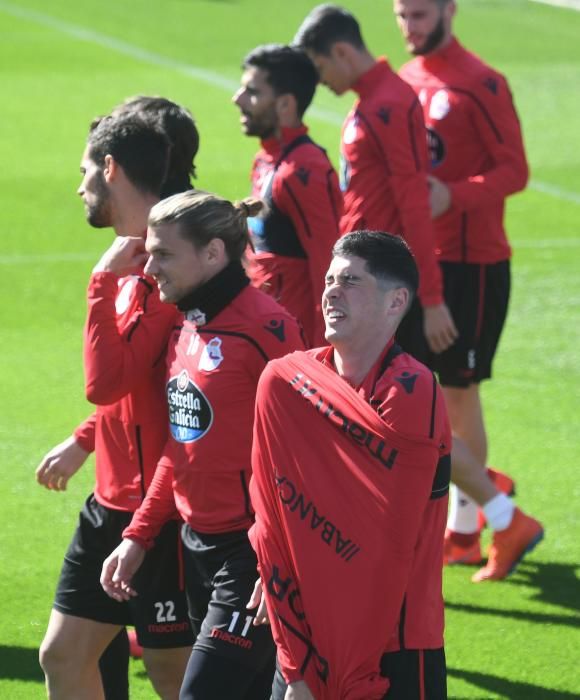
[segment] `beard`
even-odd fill
[[[443,16],[442,12],[437,24],[433,30],[428,35],[422,47],[411,47],[410,53],[417,56],[422,55],[426,55],[434,51],[441,43],[445,36],[445,29]]]
[[[94,183],[94,203],[90,205],[85,204],[86,218],[89,225],[95,228],[105,228],[111,226],[110,201],[110,196],[103,174],[99,172]]]
[[[247,119],[246,123],[244,126],[245,135],[248,136],[258,137],[262,140],[268,139],[274,135],[278,126],[276,111],[272,108],[260,116],[254,117],[250,114],[244,111],[243,114]]]

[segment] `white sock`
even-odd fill
[[[471,534],[477,532],[477,521],[478,505],[458,488],[452,484],[450,490],[450,504],[447,525],[448,529],[461,534]]]
[[[483,511],[490,527],[494,530],[501,531],[506,529],[511,523],[513,516],[515,506],[511,498],[502,493],[499,493],[483,506]]]

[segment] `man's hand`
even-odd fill
[[[104,561],[100,581],[103,588],[110,597],[120,602],[127,601],[132,597],[136,596],[137,592],[132,588],[131,583],[133,577],[141,565],[145,556],[145,551],[138,543],[125,538],[121,543]]]
[[[431,214],[432,218],[437,218],[446,212],[451,207],[451,193],[449,187],[434,176],[428,175],[429,195]]]
[[[453,344],[458,336],[458,332],[448,308],[445,303],[435,306],[429,306],[423,307],[423,330],[429,346],[432,351],[436,353],[441,353]]]
[[[304,681],[298,681],[293,683],[289,684],[284,697],[284,700],[315,700],[314,696],[313,696],[308,687]]]
[[[74,436],[72,436],[56,446],[46,454],[37,468],[35,473],[37,482],[50,490],[65,491],[69,480],[80,468],[84,463],[90,454],[79,446]]]
[[[110,247],[103,255],[97,265],[93,268],[93,272],[110,272],[119,276],[123,276],[141,267],[148,260],[148,255],[145,249],[145,240],[140,237],[121,236],[116,238]]]
[[[258,608],[254,618],[253,625],[256,626],[269,623],[268,613],[265,601],[261,580],[259,577],[256,582],[250,599],[246,606],[247,609],[251,609]]]

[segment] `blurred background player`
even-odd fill
[[[138,599],[144,592],[133,598],[141,564],[161,527],[178,511],[185,522],[182,532],[184,568],[190,615],[196,637],[181,689],[180,700],[264,700],[269,697],[274,667],[274,646],[269,629],[254,626],[246,608],[256,578],[257,560],[246,534],[254,519],[248,493],[254,400],[258,379],[268,360],[303,347],[298,324],[274,299],[251,286],[240,261],[248,244],[248,216],[257,214],[263,203],[252,199],[235,205],[219,196],[201,192],[186,192],[164,200],[151,210],[146,246],[149,259],[144,270],[154,278],[167,308],[177,308],[184,314],[168,343],[166,392],[170,433],[147,496],[124,533],[123,542],[103,563],[102,584],[115,600]],[[143,240],[135,238],[132,249],[119,250],[116,265],[129,268],[144,255]]]
[[[543,536],[542,525],[520,511],[506,494],[513,492],[513,480],[499,472],[484,473],[488,450],[479,386],[481,381],[491,377],[492,363],[507,313],[510,287],[510,250],[503,222],[506,197],[526,187],[528,170],[520,126],[506,79],[460,45],[451,31],[457,4],[452,0],[394,0],[394,12],[408,51],[416,57],[400,69],[400,76],[412,86],[422,106],[428,135],[431,175],[429,179],[437,255],[443,272],[445,298],[460,334],[449,350],[429,357],[429,363],[438,373],[445,396],[454,436],[461,438],[475,458],[473,470],[453,470],[452,479],[471,496],[453,487],[446,540],[447,563],[476,563],[481,560],[478,503],[494,533],[487,565],[474,575],[473,581],[505,578],[527,550],[531,550]]]
[[[305,18],[293,41],[307,52],[317,69],[320,81],[339,96],[351,89],[359,96],[343,124],[341,143],[341,184],[344,194],[344,212],[340,225],[341,234],[362,229],[386,231],[402,236],[408,243],[417,261],[420,273],[419,301],[423,311],[424,331],[432,351],[440,352],[449,347],[456,338],[456,328],[443,300],[441,273],[436,260],[426,177],[428,164],[422,113],[412,89],[394,73],[384,57],[376,60],[365,46],[358,22],[349,12],[335,5],[319,5]]]
[[[264,45],[252,50],[244,59],[241,86],[232,99],[240,110],[242,131],[247,135],[261,138],[261,149],[255,157],[252,169],[252,195],[263,199],[267,205],[263,213],[249,220],[253,251],[249,251],[249,274],[253,284],[272,296],[300,321],[310,346],[324,344],[324,326],[321,309],[324,273],[330,260],[332,246],[338,237],[339,221],[342,211],[342,199],[337,176],[324,150],[312,142],[302,118],[313,97],[318,79],[316,71],[308,57],[300,49],[279,45]]]
[[[78,192],[83,199],[88,222],[96,228],[113,227],[118,237],[91,274],[88,295],[89,308],[85,330],[85,368],[87,397],[97,404],[97,411],[75,431],[74,435],[47,453],[36,472],[39,483],[56,490],[65,490],[68,479],[82,466],[91,450],[96,452],[96,487],[81,513],[80,524],[66,556],[49,625],[39,653],[51,698],[75,698],[82,687],[87,698],[101,698],[103,692],[98,670],[99,657],[125,624],[132,622],[139,628],[147,670],[156,690],[162,698],[176,698],[192,639],[177,564],[177,521],[169,524],[148,562],[156,594],[136,606],[119,605],[104,596],[99,584],[100,566],[111,547],[121,539],[121,533],[144,496],[166,437],[163,403],[163,371],[157,366],[176,314],[160,303],[155,285],[136,269],[132,275],[119,276],[109,268],[114,251],[125,246],[128,235],[144,236],[149,209],[157,200],[167,173],[169,143],[161,132],[134,114],[100,118],[93,123],[81,164],[83,179]],[[117,669],[105,666],[107,692],[119,697],[118,688],[127,689],[127,678],[114,677]],[[156,601],[171,601],[172,628],[162,626]]]

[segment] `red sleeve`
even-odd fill
[[[143,375],[149,372],[164,350],[169,332],[173,325],[177,314],[175,307],[160,301],[155,287],[143,277],[139,277],[135,292],[138,296],[138,303],[129,323],[123,331],[118,330],[115,303],[119,278],[112,273],[101,272],[92,274],[88,289],[88,311],[84,340],[85,388],[87,399],[95,404],[104,405],[116,402],[133,390]]]
[[[300,167],[299,163],[294,162],[279,170],[279,175],[274,181],[273,194],[277,207],[291,219],[307,258],[309,273],[315,308],[316,325],[314,334],[315,344],[322,342],[324,337],[324,324],[322,315],[321,304],[325,276],[331,259],[331,250],[339,235],[339,224],[342,213],[342,197],[336,172],[330,163],[325,158],[318,161],[313,159],[305,161],[304,166]],[[300,153],[303,149],[297,149],[297,158]]]
[[[81,448],[90,453],[94,451],[95,447],[95,438],[96,414],[94,413],[86,419],[75,429],[73,434],[76,441]]]
[[[130,525],[123,531],[123,537],[135,541],[147,550],[153,546],[153,540],[159,533],[163,525],[170,520],[179,518],[174,499],[173,484],[173,470],[172,465],[162,459],[158,465],[144,500],[133,516]]]
[[[494,73],[485,80],[478,84],[477,92],[472,104],[472,117],[475,128],[488,152],[491,165],[485,172],[470,177],[463,181],[448,183],[451,191],[453,206],[463,210],[477,209],[502,200],[507,196],[523,189],[528,181],[529,172],[524,147],[520,124],[507,81],[501,75]]]
[[[382,128],[379,117],[371,113],[366,113],[366,120],[373,124],[387,164],[393,193],[398,210],[404,236],[416,259],[420,275],[420,285],[418,295],[423,306],[434,306],[443,303],[441,272],[436,258],[427,182],[427,155],[423,115],[419,101],[415,101],[407,112],[401,107],[392,109],[388,129]]]

